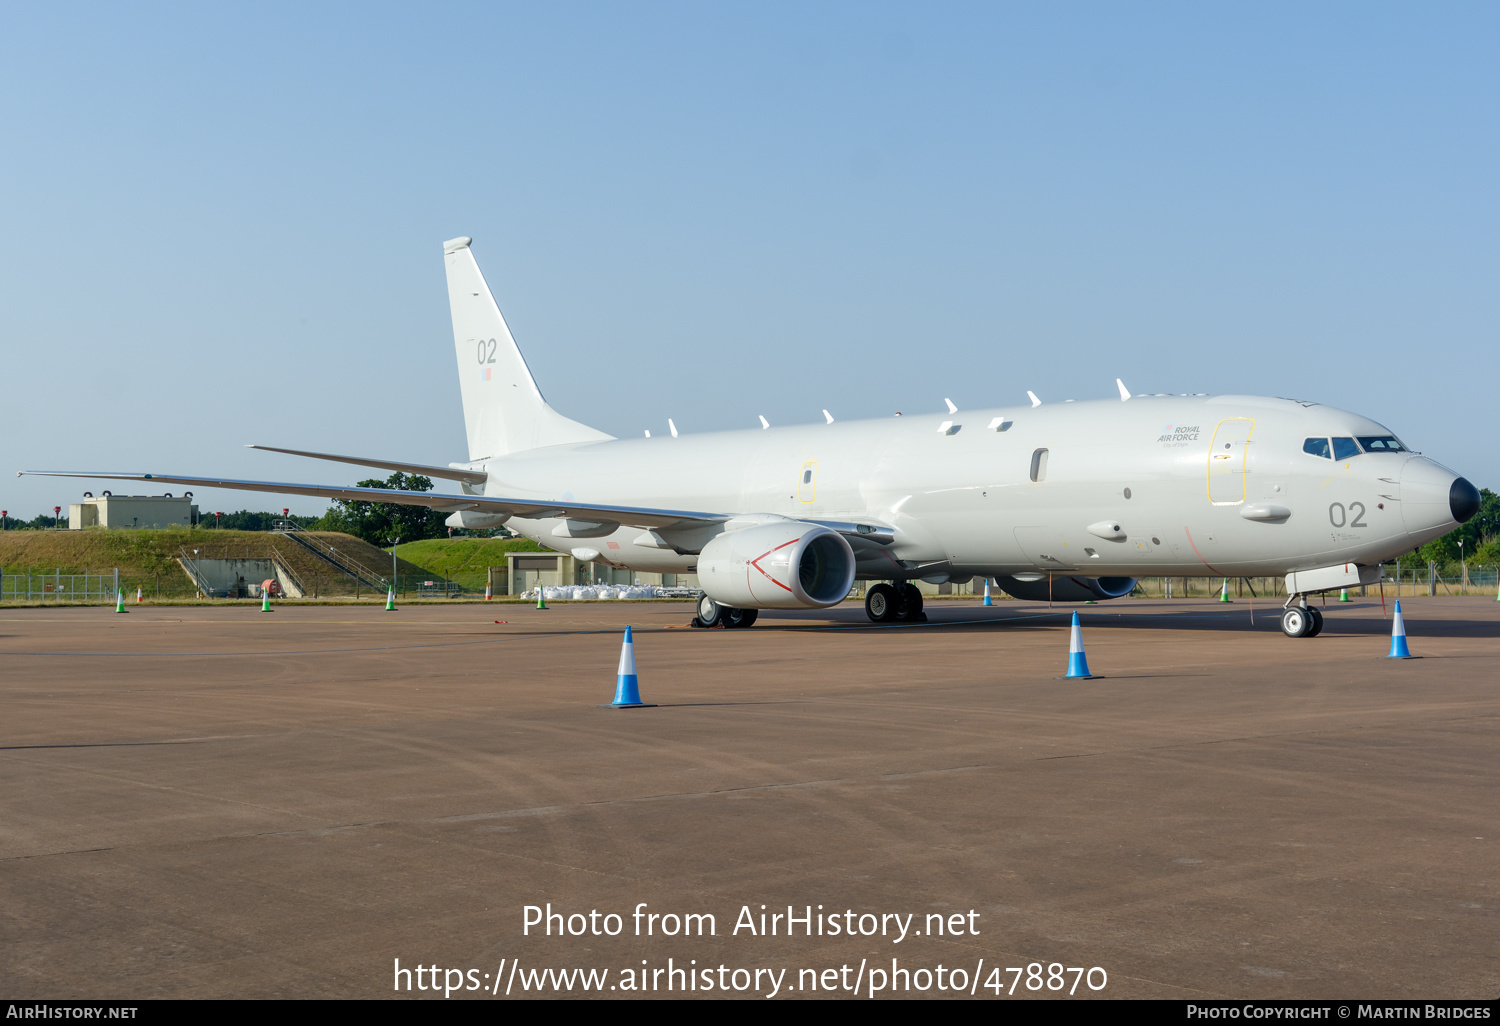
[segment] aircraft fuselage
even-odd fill
[[[892,544],[856,546],[857,575],[866,580],[1065,571],[1092,577],[1207,574],[1233,576],[1280,574],[1343,563],[1374,564],[1426,543],[1456,525],[1449,494],[1458,475],[1411,451],[1360,451],[1338,459],[1305,451],[1306,440],[1390,437],[1390,430],[1364,417],[1321,405],[1253,396],[1142,396],[1123,401],[1072,402],[827,424],[554,446],[472,464],[489,472],[485,493],[699,509],[735,510],[814,521],[865,523],[893,529]],[[646,571],[687,572],[697,561],[692,551],[676,551],[637,527],[581,540],[557,536],[558,520],[511,519],[510,527],[552,548],[594,550],[613,565]]]

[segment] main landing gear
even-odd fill
[[[922,594],[913,584],[902,582],[895,584],[879,583],[867,590],[865,601],[866,614],[871,621],[879,623],[896,622],[925,622],[927,618],[922,610],[923,603]]]
[[[741,609],[724,606],[716,602],[705,594],[698,599],[697,615],[692,622],[692,626],[700,628],[724,627],[729,629],[748,628],[754,624],[758,616],[758,609]]]
[[[1308,605],[1306,595],[1292,595],[1288,600],[1281,618],[1281,628],[1288,637],[1315,637],[1322,631],[1325,619],[1321,611]]]

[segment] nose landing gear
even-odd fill
[[[1308,605],[1305,595],[1294,595],[1289,598],[1281,619],[1281,628],[1288,637],[1315,637],[1322,631],[1324,623],[1324,617],[1320,610]]]

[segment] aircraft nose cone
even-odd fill
[[[1444,534],[1474,515],[1479,505],[1479,496],[1473,485],[1446,468],[1425,457],[1415,456],[1403,466],[1400,482],[1400,498],[1404,523],[1413,544],[1420,545]]]
[[[1453,482],[1449,491],[1449,506],[1454,520],[1461,524],[1471,519],[1479,509],[1481,504],[1481,497],[1477,488],[1466,479],[1459,477]]]

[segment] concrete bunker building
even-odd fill
[[[86,492],[82,502],[69,505],[69,529],[103,528],[108,529],[188,527],[198,523],[199,509],[192,502],[192,493],[188,492],[179,497],[168,494],[157,496],[115,496],[106,491],[97,498]]]

